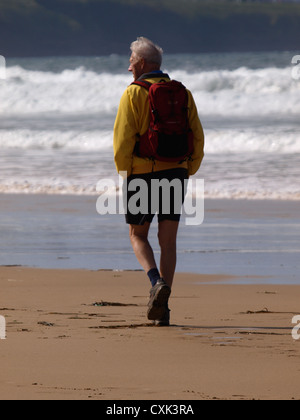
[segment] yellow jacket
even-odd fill
[[[127,172],[128,177],[132,174],[142,174],[177,168],[184,168],[188,169],[189,176],[194,175],[199,169],[204,156],[204,134],[195,103],[192,94],[188,91],[189,100],[188,104],[189,110],[189,123],[194,135],[194,153],[192,157],[192,161],[182,163],[182,164],[157,161],[153,162],[151,159],[137,157],[134,153],[134,149],[137,141],[137,134],[143,135],[147,132],[150,122],[150,113],[148,97],[148,92],[145,88],[135,85],[130,85],[122,96],[114,128],[114,154],[116,167],[119,172]],[[170,79],[161,75],[155,75],[150,79],[145,79],[151,83],[156,83],[162,80],[170,81]]]

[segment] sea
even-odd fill
[[[113,56],[102,57],[9,59],[7,63],[6,80],[0,80],[0,193],[95,194],[97,181],[104,177],[117,177],[113,161],[113,127],[121,95],[133,79],[128,70],[128,56]],[[296,53],[288,52],[274,53],[212,54],[190,55],[166,55],[162,69],[174,79],[182,81],[193,93],[206,136],[206,156],[200,175],[205,181],[205,193],[207,198],[230,198],[300,200],[300,117],[300,78],[294,78],[292,60]]]
[[[5,76],[0,79],[0,190],[2,197],[11,194],[72,197],[97,196],[97,182],[104,178],[118,180],[113,158],[113,127],[121,96],[133,78],[128,71],[129,55],[112,55],[103,57],[64,57],[7,59]],[[205,198],[217,200],[258,200],[283,202],[287,201],[300,202],[300,75],[295,52],[265,52],[259,53],[194,54],[168,55],[164,56],[163,69],[173,79],[181,81],[193,94],[205,133],[205,158],[197,177],[204,180]],[[36,237],[34,244],[30,241],[30,215],[28,225],[24,222],[22,231],[31,245],[20,239],[20,229],[10,229],[9,242],[2,242],[0,249],[0,264],[32,264],[26,252],[30,250],[36,255],[35,265],[50,268],[138,268],[128,241],[121,245],[119,234],[114,236],[115,241],[99,236],[99,243],[82,251],[70,252],[73,243],[67,241],[56,248],[54,237],[48,238],[43,221],[34,220],[44,234],[43,244]],[[213,259],[201,264],[192,254],[199,253],[210,258],[216,253],[227,258],[231,252],[238,252],[237,261],[250,252],[252,258],[257,250],[262,259],[262,251],[275,252],[274,243],[257,246],[238,243],[233,250],[223,242],[203,242],[199,244],[193,230],[187,232],[181,250],[186,256],[179,265],[181,271],[216,273],[225,271],[223,262],[213,268]],[[286,244],[286,256],[299,260],[299,219],[288,227],[294,241]],[[7,235],[8,226],[14,226],[12,215],[2,210],[0,235]],[[220,221],[213,220],[208,228],[220,231]],[[293,277],[299,278],[299,265],[294,264]],[[97,253],[103,244],[112,252]],[[226,235],[232,232],[230,222],[226,227]],[[36,258],[41,249],[45,250],[41,259]],[[107,256],[115,254],[115,259],[109,260]],[[269,221],[271,231],[276,226]],[[276,264],[272,272],[279,273]],[[228,271],[233,272],[234,262]],[[243,266],[237,274],[243,273]]]

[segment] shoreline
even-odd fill
[[[57,198],[57,199],[65,197],[66,198],[78,198],[93,199],[97,200],[97,197],[101,194],[98,192],[83,192],[81,191],[77,193],[75,192],[65,192],[63,189],[62,192],[48,192],[35,192],[31,191],[27,192],[15,191],[0,191],[0,198],[11,197],[32,197]],[[262,203],[278,202],[279,203],[300,203],[300,197],[297,193],[297,197],[293,198],[267,197],[258,197],[254,196],[240,197],[238,195],[230,197],[211,197],[206,196],[204,201],[213,202],[222,202],[220,201],[229,202],[233,201],[236,202],[246,202],[251,203],[255,202]]]
[[[278,282],[272,282],[272,278],[265,276],[239,276],[224,274],[208,274],[190,273],[178,272],[174,273],[176,277],[188,277],[190,281],[194,280],[194,284],[199,286],[212,285],[254,285],[266,286],[270,285],[275,286]],[[46,268],[34,267],[19,265],[0,265],[0,270],[13,269],[17,269],[31,271],[36,271],[52,273],[69,273],[73,272],[80,273],[92,273],[107,274],[116,276],[121,275],[129,275],[133,273],[144,275],[146,281],[147,277],[143,269],[137,269],[133,270],[127,269],[103,269],[93,270],[87,269],[65,268],[61,269],[53,268]],[[295,286],[295,284],[285,284],[285,286]]]
[[[41,400],[201,400],[300,399],[300,376],[295,368],[300,357],[300,342],[292,339],[292,318],[299,313],[299,286],[203,284],[222,280],[222,276],[177,274],[170,303],[171,311],[171,328],[152,327],[146,317],[149,294],[149,283],[144,274],[139,272],[126,272],[74,270],[44,270],[19,267],[9,268],[0,267],[0,315],[6,319],[7,340],[0,340],[0,360],[1,364],[0,399]]]
[[[122,215],[99,216],[96,210],[97,197],[93,196],[2,195],[0,193],[0,236],[6,239],[0,245],[0,265],[14,265],[50,269],[80,269],[95,270],[104,269],[135,270],[140,268],[133,253],[128,234],[128,228]],[[236,200],[205,200],[205,216],[203,225],[194,227],[186,226],[182,217],[178,238],[178,272],[202,274],[223,274],[255,281],[259,278],[269,279],[268,283],[300,284],[300,248],[297,233],[300,227],[300,202]],[[150,241],[154,247],[155,256],[159,259],[159,249],[156,236],[157,222],[155,221],[150,233]]]

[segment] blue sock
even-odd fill
[[[149,271],[147,275],[148,275],[149,278],[153,288],[161,278],[160,274],[157,268],[154,268]]]

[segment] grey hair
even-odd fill
[[[140,57],[144,59],[148,63],[152,64],[156,64],[160,67],[162,63],[163,49],[148,39],[144,37],[138,37],[136,41],[134,41],[131,45],[131,51],[138,55]]]

